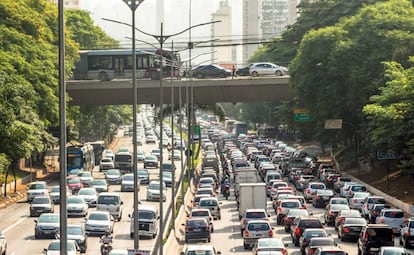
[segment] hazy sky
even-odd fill
[[[131,40],[124,37],[131,37],[131,28],[123,25],[117,24],[102,20],[102,18],[117,20],[131,24],[132,14],[128,6],[121,0],[80,0],[81,8],[90,12],[92,17],[96,24],[102,28],[106,33],[120,42],[127,47],[131,45]],[[181,31],[189,27],[189,6],[191,1],[192,7],[192,25],[211,21],[211,14],[217,10],[221,0],[164,0],[164,34],[173,34]],[[155,34],[160,34],[160,24],[156,24],[157,0],[145,0],[136,11],[136,27],[148,33]],[[241,35],[241,10],[242,0],[229,0],[229,4],[232,8],[233,37]],[[192,41],[201,41],[211,39],[211,26],[207,25],[192,29]],[[174,43],[178,47],[180,42],[188,42],[189,34],[184,32],[184,34],[174,37],[166,42],[167,48],[173,39]],[[156,44],[156,41],[152,38],[137,32],[135,38]],[[208,48],[194,53],[198,54],[211,50]],[[137,42],[137,48],[148,47]],[[180,45],[183,49],[186,46]]]

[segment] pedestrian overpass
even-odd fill
[[[181,93],[182,104],[186,104],[192,89],[194,94],[193,102],[196,104],[212,104],[220,102],[256,102],[288,100],[292,98],[293,94],[290,89],[289,84],[289,76],[282,76],[284,77],[248,78],[240,77],[221,79],[185,79],[180,81],[176,79],[164,79],[162,82],[164,104],[171,104],[172,90],[174,95],[174,102],[178,105]],[[70,80],[66,82],[66,90],[68,94],[72,99],[69,104],[74,105],[92,106],[101,105],[112,105],[133,104],[133,98],[132,79],[123,79],[104,82],[93,80],[85,80],[81,81]],[[152,80],[137,80],[137,104],[160,104],[160,81]]]

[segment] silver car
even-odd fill
[[[394,233],[399,234],[401,229],[404,224],[405,216],[404,217],[404,212],[400,209],[384,209],[380,212],[379,216],[376,219],[376,223],[379,224],[379,223],[386,224],[392,227]]]
[[[243,241],[244,249],[248,249],[252,247],[256,242],[259,238],[272,237],[274,236],[273,229],[268,221],[264,220],[253,220],[248,222],[243,233]]]
[[[263,62],[259,63],[255,63],[250,66],[249,71],[250,75],[253,76],[272,75],[280,76],[287,75],[289,74],[288,69],[288,68],[271,63],[267,62]]]

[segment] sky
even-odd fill
[[[136,27],[141,30],[154,35],[159,35],[161,26],[159,17],[157,23],[157,1],[164,1],[164,17],[163,26],[164,34],[175,34],[189,27],[189,7],[191,1],[191,25],[194,25],[211,21],[211,14],[218,9],[220,0],[145,0],[137,9],[135,13],[136,17]],[[132,17],[132,13],[129,7],[121,0],[80,0],[81,9],[89,11],[96,25],[100,27],[110,36],[119,41],[122,46],[127,47],[131,47],[131,40],[125,37],[132,38],[131,28],[127,26],[103,20],[102,18],[115,20],[131,24]],[[241,17],[241,10],[242,0],[229,0],[229,4],[232,8],[232,22],[233,26],[232,37],[241,35],[242,26]],[[203,41],[211,39],[211,26],[207,25],[192,29],[191,35],[192,41]],[[174,41],[174,47],[185,48],[184,43],[189,42],[189,34],[186,32],[170,39],[165,43],[166,47]],[[137,32],[136,39],[146,41],[156,45],[159,45],[153,38]],[[196,56],[212,50],[209,48],[194,49],[191,56]],[[137,48],[148,48],[149,46],[137,41]],[[209,56],[200,56],[200,61],[205,61]],[[181,58],[185,58],[187,53],[183,52]]]

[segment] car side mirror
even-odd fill
[[[43,254],[47,254],[47,250],[48,251],[45,247],[43,250]]]
[[[185,226],[185,224],[183,223],[180,225]]]
[[[121,200],[120,205],[123,205],[123,201],[122,202]]]
[[[217,254],[222,254],[221,251],[217,251]]]
[[[185,255],[185,253],[184,252],[180,252],[180,255]]]

